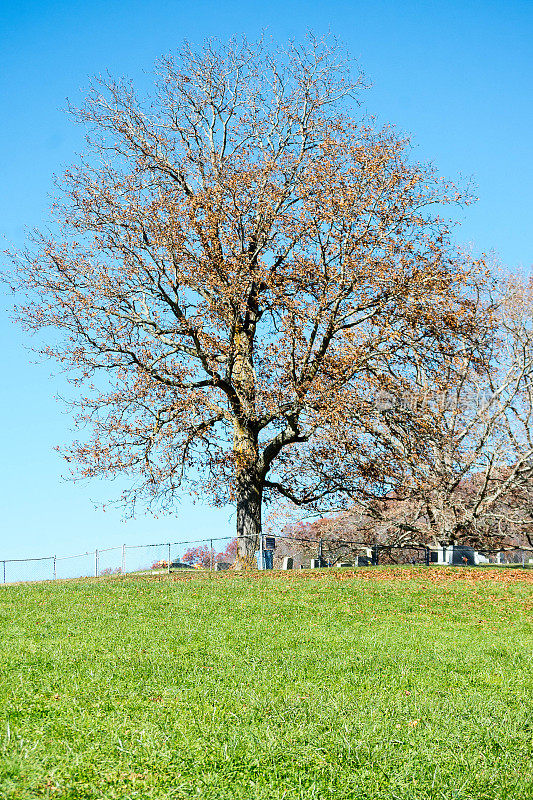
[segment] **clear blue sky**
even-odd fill
[[[154,61],[187,38],[195,43],[212,34],[224,39],[237,32],[256,37],[265,26],[278,39],[302,35],[308,27],[320,34],[330,29],[342,38],[374,84],[366,96],[366,108],[414,136],[420,158],[431,158],[446,177],[472,176],[478,185],[479,203],[467,211],[460,238],[480,250],[495,250],[509,269],[529,269],[533,261],[533,136],[533,2],[529,0],[345,0],[270,1],[214,0],[144,2],[107,0],[50,1],[5,0],[0,13],[2,68],[0,75],[0,232],[8,244],[22,244],[26,230],[46,220],[52,175],[72,160],[82,147],[81,132],[62,111],[67,97],[76,102],[89,76],[108,70],[146,83]],[[61,480],[63,464],[52,448],[71,437],[71,421],[54,397],[62,382],[50,376],[50,364],[35,365],[22,345],[22,334],[3,313],[0,319],[1,355],[0,558],[74,552],[129,542],[164,541],[233,533],[232,510],[217,510],[183,499],[174,516],[157,519],[141,515],[134,521],[123,523],[119,511],[101,511],[94,505],[119,494],[121,483],[70,484]]]

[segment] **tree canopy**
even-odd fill
[[[380,495],[402,480],[421,453],[429,419],[397,404],[386,408],[378,400],[385,393],[415,397],[420,371],[437,386],[466,347],[475,350],[484,264],[457,248],[442,205],[467,203],[470,197],[412,158],[409,142],[390,127],[379,128],[359,113],[356,101],[365,84],[359,72],[353,77],[336,41],[310,38],[278,49],[268,41],[206,42],[198,52],[185,44],[178,54],[161,59],[152,95],[140,98],[129,81],[97,80],[81,108],[70,110],[87,131],[87,154],[61,178],[55,212],[58,230],[36,234],[26,253],[17,255],[20,289],[28,299],[18,308],[26,326],[33,330],[50,327],[62,333],[42,350],[65,366],[79,386],[79,420],[88,423],[90,432],[67,451],[82,476],[125,474],[128,482],[127,501],[145,500],[170,508],[184,487],[215,503],[236,502],[241,564],[251,560],[261,529],[261,503],[280,497],[315,508],[344,507],[365,494]]]

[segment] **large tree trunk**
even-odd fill
[[[235,481],[235,488],[237,507],[237,528],[238,552],[235,567],[239,569],[253,568],[255,552],[259,546],[259,538],[261,534],[261,519],[263,487],[263,479],[258,466],[258,444],[256,438],[246,426],[236,423],[234,431]]]
[[[263,481],[258,468],[259,457],[257,435],[250,421],[254,415],[255,389],[255,378],[253,366],[253,337],[250,332],[250,325],[247,331],[237,325],[233,342],[235,350],[232,376],[233,384],[238,394],[241,406],[241,416],[234,421],[234,447],[236,487],[238,552],[235,569],[247,569],[253,567],[261,533],[261,509],[263,489]]]
[[[262,481],[256,474],[243,471],[237,479],[237,527],[238,553],[236,565],[236,569],[244,569],[253,567],[255,563],[255,553],[259,548],[261,532],[262,493],[263,493]]]

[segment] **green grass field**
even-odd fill
[[[117,578],[0,587],[0,756],[0,798],[194,798],[238,800],[317,800],[321,798],[378,798],[382,800],[472,800],[533,798],[533,576],[530,572],[413,567],[340,572],[228,574]]]

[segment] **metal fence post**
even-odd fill
[[[168,543],[168,556],[167,569],[167,573],[170,574],[171,568],[171,545],[172,544]]]
[[[55,580],[57,577],[56,566],[57,556],[54,556],[53,559],[53,579]]]
[[[319,567],[322,567],[323,565],[322,561],[323,543],[322,539],[319,539],[318,544],[318,555]]]
[[[126,546],[127,545],[123,544],[122,549],[122,574],[125,574],[126,568]]]
[[[3,564],[3,583],[6,583],[6,563],[4,559]]]
[[[210,571],[214,570],[213,569],[213,559],[214,561],[213,554],[213,541],[211,538],[210,543]]]
[[[99,560],[98,551],[96,548],[95,553],[95,577],[98,577],[99,569]]]

